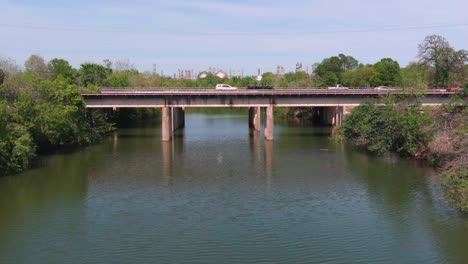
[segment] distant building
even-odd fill
[[[284,66],[280,65],[277,66],[277,70],[276,74],[279,76],[284,76],[285,72]]]
[[[304,70],[303,71],[303,66],[301,62],[297,62],[299,63],[296,63],[296,73],[299,72],[303,72]]]
[[[198,79],[202,79],[207,77],[208,76],[208,72],[207,71],[203,71],[199,73],[197,77]]]
[[[223,79],[224,77],[225,79],[227,75],[226,74],[226,73],[221,70],[220,70],[216,72],[215,75],[216,76]]]

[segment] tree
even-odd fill
[[[343,73],[349,70],[354,70],[358,68],[359,64],[357,60],[351,56],[347,56],[343,54],[339,54],[338,56],[333,56],[329,58],[325,59],[319,64],[316,67],[314,71],[315,74],[322,78],[326,77],[326,79],[330,80],[331,75],[327,73],[332,73],[338,78],[338,82],[342,82],[342,77]]]
[[[322,81],[320,85],[321,87],[334,86],[339,82],[339,78],[337,77],[335,73],[331,72],[326,72],[322,78],[321,79]]]
[[[435,76],[433,81],[433,85],[445,87],[449,86],[451,82],[451,75],[462,70],[464,66],[468,61],[468,52],[464,50],[455,51],[446,39],[437,35],[431,35],[426,37],[422,43],[418,45],[418,54],[419,62],[423,64],[428,65],[435,68]]]
[[[372,82],[373,77],[375,74],[375,70],[373,65],[365,65],[367,66],[362,66],[355,70],[344,72],[342,78],[342,84],[347,86],[358,87],[364,87],[375,86]]]
[[[5,79],[5,74],[3,70],[1,68],[0,71],[0,85],[2,85]]]
[[[428,89],[428,81],[432,75],[434,75],[433,69],[429,66],[416,63],[410,63],[409,65],[401,70],[401,85],[406,91],[418,93]]]
[[[69,63],[68,61],[61,59],[55,58],[48,63],[48,67],[50,74],[51,79],[54,80],[60,76],[61,76],[73,82],[75,78],[76,72]]]
[[[397,61],[395,61],[389,58],[382,59],[374,65],[374,75],[372,80],[373,86],[382,86],[380,85],[389,86],[396,86],[400,85],[401,81],[400,67]]]
[[[15,75],[21,72],[21,70],[19,66],[17,65],[15,61],[10,58],[5,58],[7,59],[1,58],[0,59],[0,69],[2,69],[8,76]]]
[[[396,104],[395,98],[385,98],[386,101],[377,102],[371,101],[365,102],[352,110],[345,120],[341,129],[344,137],[348,141],[356,145],[364,147],[371,152],[379,154],[384,154],[390,152],[396,152],[403,156],[415,156],[419,151],[423,150],[431,138],[432,131],[425,129],[431,122],[430,115],[426,112],[420,112],[418,105],[412,104],[405,101],[400,101]]]
[[[41,56],[37,55],[31,55],[25,63],[25,68],[26,72],[31,73],[35,75],[44,79],[47,79],[49,74],[48,68],[44,60]]]
[[[107,77],[106,86],[111,87],[128,87],[129,85],[129,74],[126,72],[114,72]]]
[[[89,63],[84,63],[86,64],[82,64],[78,72],[78,82],[82,85],[86,86],[91,85],[103,86],[106,84],[106,80],[108,76],[112,73],[112,70],[101,65],[97,64]]]

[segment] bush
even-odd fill
[[[468,168],[462,168],[457,171],[448,171],[443,174],[444,179],[443,180],[443,185],[445,192],[445,196],[448,202],[454,207],[460,210],[461,212],[468,213]]]
[[[343,138],[357,146],[365,147],[369,151],[380,155],[390,152],[396,152],[403,156],[414,156],[420,151],[424,149],[431,137],[431,132],[423,129],[430,121],[429,114],[420,111],[415,105],[401,104],[388,104],[381,106],[372,101],[367,101],[362,105],[353,109],[353,110],[346,118],[341,129],[341,133]]]

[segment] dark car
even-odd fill
[[[247,89],[271,89],[275,88],[273,86],[265,85],[256,85],[254,86],[248,86]]]

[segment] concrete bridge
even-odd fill
[[[170,141],[175,130],[184,126],[185,122],[185,107],[240,107],[249,108],[249,126],[256,130],[260,130],[260,114],[262,108],[266,108],[266,117],[264,134],[266,140],[274,140],[274,124],[273,111],[274,107],[316,107],[324,124],[332,125],[340,125],[346,113],[353,107],[360,105],[364,100],[377,97],[386,94],[405,95],[406,91],[398,90],[351,89],[347,90],[311,89],[291,89],[256,90],[240,89],[235,90],[195,89],[153,89],[149,88],[144,89],[128,88],[124,89],[104,89],[98,94],[82,94],[88,108],[162,108],[162,141]],[[451,102],[450,96],[454,92],[436,91],[427,91],[421,99],[422,105],[438,105]]]

